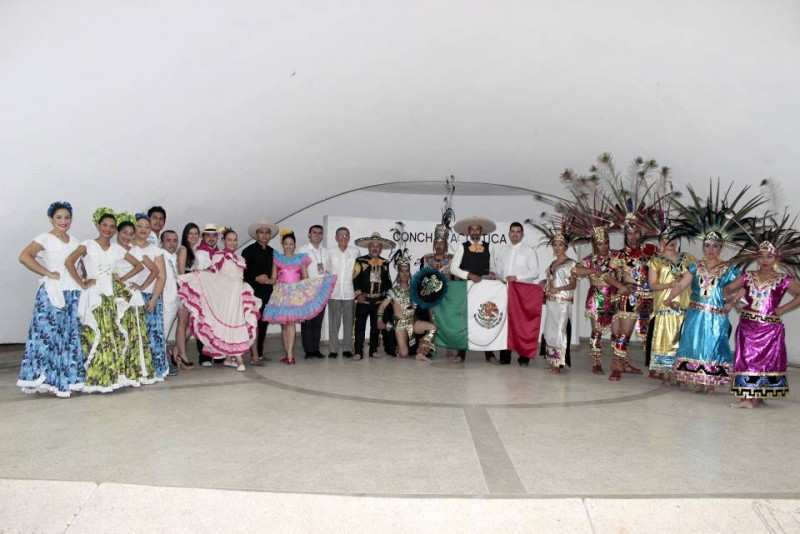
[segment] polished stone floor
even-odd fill
[[[165,383],[103,395],[75,395],[69,399],[23,394],[14,386],[22,347],[9,345],[0,349],[0,417],[4,435],[0,442],[0,531],[238,531],[266,521],[277,531],[397,532],[543,532],[800,532],[800,459],[796,445],[800,430],[800,411],[794,395],[756,410],[730,410],[731,395],[711,397],[662,387],[646,376],[625,375],[619,384],[590,373],[585,350],[573,354],[573,367],[560,376],[547,374],[543,360],[533,361],[530,367],[488,365],[481,354],[471,352],[465,364],[456,366],[441,358],[430,364],[385,357],[363,361],[300,359],[294,367],[278,364],[278,338],[267,339],[273,361],[243,373],[221,366],[185,371]],[[791,369],[790,384],[800,384],[800,372]],[[641,350],[633,349],[634,364],[643,365]]]

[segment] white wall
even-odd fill
[[[0,5],[0,155],[7,254],[0,261],[5,306],[0,327],[0,342],[19,341],[25,334],[32,279],[16,262],[15,253],[48,225],[43,212],[52,199],[69,199],[76,207],[75,235],[90,236],[89,215],[99,205],[134,210],[160,203],[168,207],[171,225],[191,219],[239,225],[265,214],[278,219],[323,198],[373,183],[435,179],[454,173],[460,180],[519,185],[556,192],[556,176],[563,167],[585,168],[598,153],[609,150],[622,162],[641,154],[671,165],[680,183],[717,177],[750,184],[770,175],[782,181],[790,198],[800,195],[800,185],[794,184],[796,127],[800,120],[800,31],[800,5],[795,1],[717,0],[695,1],[627,0],[554,2],[507,0],[314,1],[264,0],[133,2],[118,0],[5,0]]]

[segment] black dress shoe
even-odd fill
[[[315,357],[319,359],[323,359],[326,357],[318,350],[317,350],[313,352],[314,357]]]
[[[342,355],[343,355],[344,358],[352,358],[353,356],[353,354],[349,351],[344,351]]]
[[[333,352],[330,352],[328,356],[329,359],[336,359],[338,356],[338,354]]]
[[[310,359],[314,358],[314,353],[308,352],[306,352],[305,355],[305,359]]]

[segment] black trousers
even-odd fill
[[[377,327],[377,314],[378,308],[383,298],[378,298],[368,299],[363,303],[357,303],[355,307],[354,346],[355,354],[359,354],[363,356],[363,348],[366,331],[366,323],[368,317],[370,322],[369,351],[369,355],[377,352],[380,338],[380,332]],[[384,329],[383,334],[384,348],[387,355],[393,355],[396,345],[393,332]]]
[[[303,322],[301,326],[301,336],[303,348],[305,353],[314,353],[319,351],[323,321],[325,313],[325,308],[316,316]]]
[[[258,356],[261,357],[263,356],[263,351],[265,339],[269,323],[259,320],[257,326],[257,333],[256,348]]]
[[[490,358],[495,357],[494,352],[490,351],[485,351],[484,353],[486,361],[490,361]],[[465,360],[467,350],[460,350],[457,352],[457,356],[461,358],[463,360]]]

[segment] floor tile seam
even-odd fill
[[[519,469],[508,449],[507,444],[502,435],[500,431],[498,430],[493,418],[492,417],[490,409],[486,409],[487,416],[491,422],[495,429],[495,431],[499,440],[502,445],[504,451],[514,469],[521,484],[526,494],[530,494],[530,490],[525,483],[522,477],[520,476]]]
[[[67,523],[66,527],[63,531],[64,534],[69,531],[72,525],[88,502],[92,499],[100,487],[100,483],[94,481],[94,486],[91,491],[78,505],[77,509]]]
[[[491,492],[484,468],[481,461],[481,456],[475,441],[472,430],[470,426],[468,413],[467,412],[467,408],[462,408],[460,411],[460,415],[469,435],[469,440],[475,460],[477,463],[477,468],[479,469],[483,485],[486,490],[486,494],[491,494]]]
[[[590,512],[588,508],[588,499],[582,497],[580,500],[587,518],[592,534],[596,534],[597,531],[595,526]]]
[[[487,410],[483,408],[464,408],[464,415],[472,440],[473,445],[488,493],[509,493],[499,491],[492,487],[499,482],[493,479],[499,473],[506,476],[510,475],[514,480],[503,480],[502,485],[516,486],[520,490],[509,492],[513,494],[526,494],[527,490],[519,475],[516,466],[511,459]],[[485,444],[483,439],[475,439],[482,429],[486,438],[486,433],[491,434],[488,439],[499,442],[500,446],[497,451],[489,444]],[[488,453],[496,453],[502,451],[502,458],[491,459]],[[484,450],[484,445],[488,445],[489,450]],[[479,428],[484,423],[487,428]],[[503,471],[510,471],[510,473],[503,473]]]
[[[391,499],[457,499],[472,500],[476,499],[493,500],[587,500],[702,500],[715,499],[759,501],[763,500],[800,501],[800,492],[720,493],[646,494],[529,494],[507,493],[388,493],[295,491],[275,489],[260,489],[207,486],[180,486],[111,481],[71,480],[61,479],[25,478],[8,478],[0,477],[0,481],[8,482],[21,481],[92,483],[96,485],[90,495],[83,501],[82,506],[104,485],[114,485],[151,488],[219,491],[310,496],[325,496]]]

